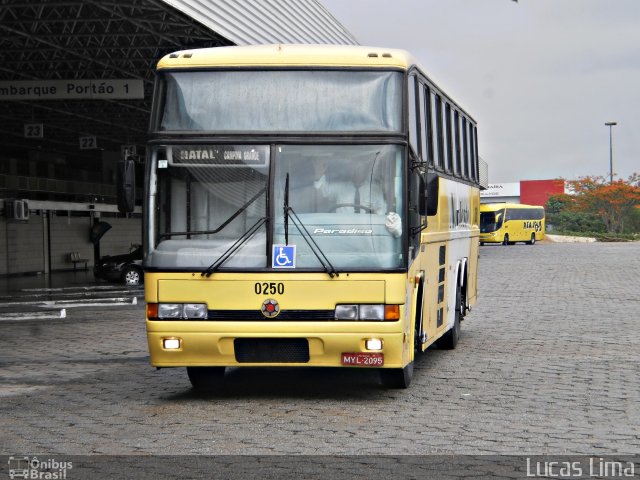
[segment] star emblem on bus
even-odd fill
[[[277,301],[273,299],[266,299],[262,304],[261,311],[264,316],[268,318],[273,318],[277,316],[280,312],[280,307]]]

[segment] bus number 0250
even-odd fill
[[[271,295],[279,294],[280,295],[284,294],[284,283],[269,282],[271,283],[264,282],[262,283],[255,283],[254,290],[256,295],[266,294]]]

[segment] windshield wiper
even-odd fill
[[[186,235],[194,235],[213,234],[218,233],[222,230],[245,210],[266,191],[266,186],[259,191],[235,212],[217,228],[213,230],[192,231],[182,232],[166,232],[159,235],[159,239],[175,236]]]
[[[327,257],[315,241],[295,212],[289,204],[289,175],[287,172],[285,183],[284,202],[283,206],[284,218],[284,223],[285,245],[288,245],[288,224],[290,216],[293,224],[298,230],[305,241],[320,263],[331,278],[339,276],[338,272],[333,266]]]
[[[201,276],[209,277],[225,262],[232,256],[256,233],[260,227],[266,223],[268,217],[262,217],[251,227],[235,242],[211,265],[203,272],[202,271]]]
[[[289,208],[289,174],[287,171],[285,183],[284,202],[283,208],[284,220],[284,225],[285,245],[288,245],[288,228],[289,214],[288,216]]]

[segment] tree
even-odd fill
[[[637,208],[640,204],[640,175],[634,174],[627,180],[616,180],[610,183],[604,176],[592,176],[582,177],[577,180],[567,182],[574,195],[562,195],[552,197],[547,205],[548,209],[555,209],[554,213],[569,212],[585,214],[601,219],[609,233],[623,233],[627,221],[631,222],[636,214]]]

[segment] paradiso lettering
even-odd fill
[[[333,229],[317,228],[312,232],[317,235],[371,235],[374,231],[370,229],[359,229],[355,228],[345,229]]]

